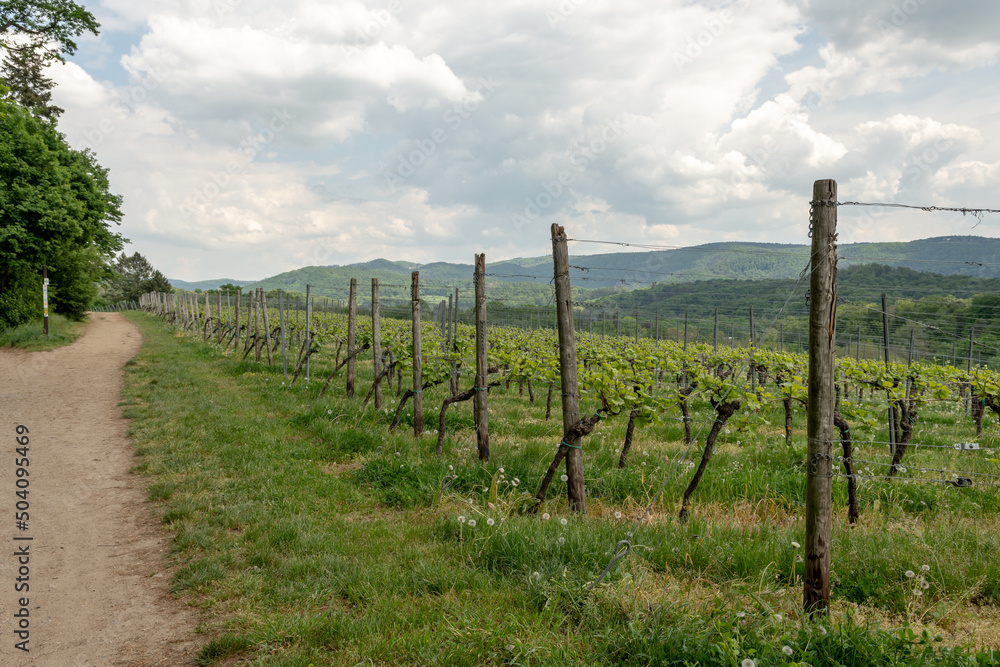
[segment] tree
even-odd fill
[[[0,77],[9,89],[9,95],[22,106],[31,109],[48,120],[55,121],[64,110],[51,103],[51,91],[54,86],[53,80],[43,75],[44,61],[27,52],[21,51],[8,51],[0,67]]]
[[[81,317],[94,293],[94,282],[126,240],[110,226],[121,222],[121,198],[110,192],[107,171],[97,163],[91,152],[72,150],[52,123],[41,120],[10,100],[0,100],[0,328],[21,324],[40,311],[41,266],[52,266],[50,294],[54,310],[73,317]]]
[[[114,266],[114,275],[106,284],[107,289],[105,298],[112,302],[123,301],[138,301],[142,295],[152,291],[171,293],[173,289],[169,282],[161,272],[154,269],[147,259],[136,251],[132,256],[128,256],[123,252],[118,258]]]
[[[54,120],[63,110],[50,104],[52,81],[42,74],[43,68],[55,62],[64,62],[64,54],[74,54],[77,47],[74,38],[86,32],[98,34],[99,25],[91,13],[71,0],[7,0],[0,3],[0,49],[6,52],[0,74],[9,89],[6,95],[50,120]]]

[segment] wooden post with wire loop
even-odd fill
[[[819,180],[815,183],[810,210],[810,233],[812,240],[810,289],[808,403],[807,423],[808,445],[805,513],[806,525],[803,605],[807,614],[828,614],[830,599],[830,553],[832,526],[832,445],[834,434],[835,389],[834,384],[834,351],[836,327],[836,261],[837,185],[834,180]]]
[[[577,361],[568,254],[567,237],[563,227],[553,223],[551,228],[553,252],[560,360],[560,374],[562,391],[563,433],[569,433],[580,419],[579,410],[579,394],[577,378]],[[583,514],[586,510],[583,460],[581,438],[577,435],[564,442],[569,451],[566,456],[568,500],[573,511]]]
[[[475,383],[474,420],[476,428],[478,456],[481,461],[490,461],[489,440],[487,396],[488,391],[487,362],[487,327],[485,293],[485,254],[476,254],[474,274],[476,343],[476,368]]]

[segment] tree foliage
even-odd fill
[[[38,118],[10,100],[0,100],[0,327],[17,325],[27,320],[33,312],[26,304],[39,304],[34,295],[40,289],[42,265],[50,265],[50,294],[54,311],[79,318],[95,294],[95,283],[105,273],[108,260],[122,247],[124,239],[110,227],[121,220],[121,198],[110,192],[107,171],[98,164],[92,152],[72,150],[53,125]]]
[[[111,302],[126,301],[138,301],[139,297],[146,293],[154,291],[170,293],[174,290],[164,275],[153,267],[147,259],[137,252],[129,257],[123,252],[116,261],[114,267],[114,276],[107,281],[105,298]]]
[[[64,111],[50,103],[53,81],[43,74],[44,67],[64,59],[64,54],[74,54],[77,48],[75,38],[87,31],[97,36],[99,25],[91,13],[71,0],[5,0],[0,3],[0,50],[5,51],[0,75],[8,89],[5,95],[51,121]]]

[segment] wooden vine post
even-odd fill
[[[262,314],[262,320],[264,331],[264,344],[267,354],[267,361],[269,365],[273,364],[270,328],[266,298],[266,290],[260,287],[260,306]]]
[[[479,457],[481,461],[489,461],[489,444],[488,416],[487,405],[487,328],[485,294],[485,254],[476,254],[475,259],[475,271],[474,275],[475,291],[476,351],[476,365],[475,388],[474,421],[476,426],[477,442]]]
[[[835,391],[834,385],[835,369],[834,357],[836,325],[836,258],[837,186],[835,180],[817,180],[814,185],[811,208],[810,229],[812,236],[809,329],[809,357],[807,426],[808,442],[806,496],[806,524],[803,604],[806,613],[827,614],[830,600],[830,574],[832,518],[832,446],[834,435]]]
[[[563,431],[568,434],[579,420],[579,396],[577,378],[577,358],[569,270],[569,259],[566,234],[563,227],[553,223],[551,228],[553,249],[555,290],[556,294],[558,333],[560,353],[560,372],[562,393]],[[573,512],[586,513],[584,478],[584,470],[580,435],[575,435],[565,443],[570,449],[566,457],[568,498]]]
[[[355,390],[356,371],[355,366],[355,358],[354,353],[356,345],[357,325],[357,307],[356,303],[357,291],[357,280],[352,277],[350,281],[349,298],[348,331],[347,352],[348,356],[346,384],[346,396],[353,397]]]
[[[306,332],[305,336],[306,344],[306,364],[305,379],[307,383],[310,379],[310,363],[312,347],[312,339],[311,320],[312,310],[311,287],[308,283],[306,286]]]
[[[287,350],[286,327],[286,310],[283,297],[283,292],[279,288],[278,293],[279,320],[282,354],[282,359],[283,377],[287,380]]]
[[[240,347],[240,338],[241,334],[240,329],[240,304],[242,297],[241,288],[237,289],[235,312],[235,340],[234,351]]]
[[[411,297],[412,309],[413,375],[414,436],[418,437],[422,434],[423,424],[422,397],[422,362],[421,339],[421,319],[419,276],[419,271],[414,271],[411,275],[411,285],[412,293]]]
[[[216,331],[217,335],[216,337],[218,345],[222,343],[223,330],[222,329],[222,293],[220,290],[217,294],[217,300],[218,322]]]
[[[380,381],[382,348],[381,341],[380,316],[379,287],[379,280],[376,278],[372,278],[372,312],[373,360],[373,369],[375,378],[374,395],[374,403],[376,410],[382,407],[382,390]]]

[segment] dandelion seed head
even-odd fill
[[[792,648],[788,645],[784,645],[782,648],[782,652],[787,656],[792,656],[794,652]]]
[[[565,544],[565,537],[559,537],[558,539],[558,543],[561,545]]]
[[[798,542],[792,541],[791,544],[792,547],[796,549],[802,548],[801,547],[801,546]]]
[[[560,520],[560,524],[564,526],[568,524],[568,520],[565,518],[561,518]]]
[[[470,527],[474,527],[476,524],[476,520],[474,519],[470,519],[468,520],[468,524]]]
[[[614,515],[616,519],[620,519],[622,517],[622,513],[620,511],[616,511],[614,514]]]
[[[912,570],[908,570],[904,573],[907,578],[912,578],[916,575],[915,574]]]
[[[543,520],[548,520],[550,519],[550,515],[547,513],[543,513],[542,516]]]
[[[922,572],[928,572],[930,568],[929,569],[929,565],[925,564],[920,567]]]
[[[568,475],[564,474],[562,474],[560,478],[561,480],[561,481],[565,482],[568,481]]]
[[[466,521],[466,517],[463,515],[459,515],[458,517],[458,521],[461,523],[465,523]]]
[[[488,518],[487,521],[487,525],[492,526],[496,523],[495,522],[493,518]]]
[[[743,667],[756,667],[756,663],[751,659],[750,658],[746,658],[741,661],[740,666]]]

